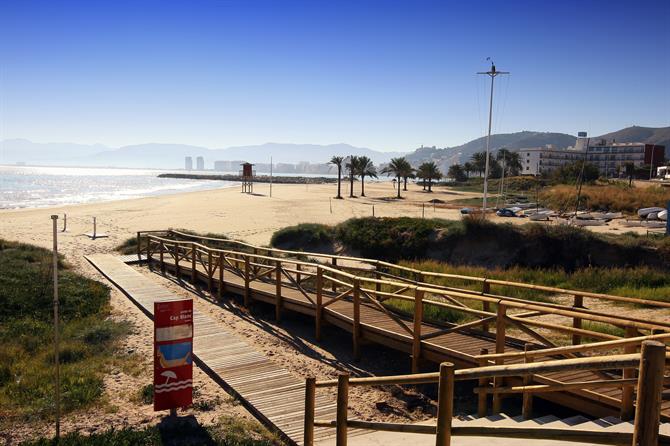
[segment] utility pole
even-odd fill
[[[655,145],[652,145],[651,154],[650,171],[649,176],[649,180],[651,181],[653,177],[653,173],[654,167],[653,169],[654,163],[654,159]]]
[[[270,187],[269,196],[272,197],[272,191],[273,173],[273,159],[271,155],[270,172]]]
[[[490,165],[489,167],[490,143],[492,123],[492,112],[494,88],[494,80],[497,75],[510,74],[509,72],[497,71],[493,61],[491,61],[491,69],[486,72],[479,72],[476,74],[484,75],[488,75],[491,79],[489,111],[488,132],[486,142],[486,151],[485,174],[484,180],[483,203],[483,209],[484,219],[486,216],[488,185],[488,180]],[[490,61],[490,58],[486,59]]]
[[[57,225],[58,215],[51,215],[53,226],[53,300],[54,322],[54,352],[56,373],[55,394],[56,426],[55,424],[55,438],[59,440],[60,434],[60,375],[59,352],[59,309],[58,286],[58,261],[57,238]]]

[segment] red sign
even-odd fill
[[[154,410],[157,411],[183,407],[187,407],[192,404],[192,373],[193,313],[193,304],[191,299],[186,300],[164,301],[154,302]]]

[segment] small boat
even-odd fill
[[[665,210],[660,212],[659,212],[657,216],[659,220],[666,221],[667,221],[667,210]]]
[[[575,226],[602,226],[607,225],[607,222],[603,220],[572,218],[574,219],[570,220],[570,224],[574,225]]]
[[[529,215],[529,220],[534,221],[546,221],[550,220],[551,211],[546,211],[542,212],[537,212]]]
[[[666,226],[666,222],[660,221],[644,221],[640,223],[642,227],[650,229],[657,228],[665,228]]]
[[[660,212],[664,210],[664,208],[656,207],[650,207],[646,208],[642,208],[637,211],[637,213],[638,217],[643,218],[647,218],[648,215],[652,213],[656,213]]]
[[[658,220],[658,216],[659,212],[649,212],[651,213],[647,214],[646,219],[649,221],[654,220]]]

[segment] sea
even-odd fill
[[[165,170],[105,168],[26,166],[0,165],[0,209],[15,208],[32,208],[120,200],[185,192],[216,189],[235,186],[239,183],[224,181],[163,178],[158,178],[158,174],[173,172]]]

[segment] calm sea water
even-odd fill
[[[181,192],[214,189],[233,186],[233,182],[161,178],[156,177],[166,171],[150,170],[98,168],[13,166],[0,166],[0,208],[16,208],[39,207],[127,199],[176,193]]]

